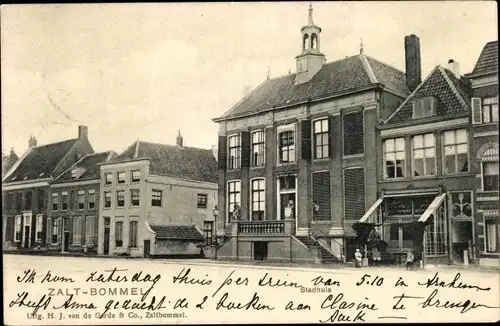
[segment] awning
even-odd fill
[[[481,157],[482,162],[498,162],[499,160],[499,153],[498,149],[494,148],[490,148],[483,153]]]
[[[373,212],[380,206],[383,201],[383,197],[381,197],[370,207],[359,221],[359,223],[364,223]]]
[[[445,199],[446,197],[446,192],[442,194],[437,196],[432,202],[421,216],[418,221],[419,222],[426,222],[429,217],[436,212],[436,211],[440,206]]]

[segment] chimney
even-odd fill
[[[406,74],[406,83],[408,88],[410,92],[414,91],[421,82],[421,59],[419,38],[413,34],[405,37],[405,52]]]
[[[450,59],[448,62],[448,67],[447,67],[456,77],[456,78],[460,79],[461,78],[460,74],[459,63],[454,60],[455,59]]]
[[[29,143],[29,148],[33,148],[37,146],[37,141],[35,137],[34,136],[30,136]]]
[[[178,147],[182,148],[183,146],[183,138],[180,133],[180,129],[178,132],[178,135],[176,139],[176,143]]]
[[[78,127],[78,138],[81,139],[88,139],[88,127],[82,125]]]
[[[14,149],[14,147],[11,147],[10,150],[10,156],[12,156],[16,155]],[[36,143],[36,139],[35,142]],[[36,146],[36,144],[34,145]]]

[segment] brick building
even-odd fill
[[[30,137],[29,148],[6,173],[2,180],[2,196],[4,201],[2,207],[4,249],[20,249],[29,250],[35,248],[45,249],[49,238],[47,231],[47,220],[48,212],[47,207],[49,186],[52,180],[87,154],[93,153],[93,149],[88,139],[87,126],[79,126],[77,138],[41,146],[37,146],[36,138]]]
[[[218,257],[225,259],[311,261],[315,262],[337,260],[346,255],[350,257],[355,247],[355,234],[351,227],[378,197],[377,142],[377,121],[389,117],[419,83],[419,56],[415,56],[414,48],[407,47],[407,74],[364,54],[362,48],[359,54],[328,63],[320,51],[321,39],[321,28],[314,24],[312,8],[310,6],[308,24],[301,29],[300,45],[303,51],[296,57],[297,73],[266,80],[222,116],[213,120],[219,124],[218,162],[219,166],[219,185],[218,204],[220,211],[216,232],[223,241],[218,250]]]
[[[175,255],[199,255],[205,238],[211,239],[213,231],[213,210],[216,206],[217,184],[217,163],[211,150],[183,146],[183,138],[179,134],[176,146],[136,141],[115,159],[100,165],[100,192],[98,254],[111,255],[150,256]]]
[[[475,233],[476,237],[475,250],[479,263],[489,265],[498,265],[500,261],[499,195],[499,186],[498,182],[499,164],[498,127],[499,120],[498,105],[498,40],[486,44],[481,53],[472,72],[466,76],[472,81],[472,126],[471,131],[472,137],[470,157],[471,161],[471,171],[476,176],[474,185],[475,193],[475,203],[474,207],[475,217]]]
[[[99,211],[99,190],[100,182],[99,163],[103,163],[114,158],[117,154],[111,151],[96,153],[86,155],[52,181],[48,195],[49,200],[47,210],[48,214],[47,225],[47,248],[54,251],[67,252],[80,252],[97,253],[97,234]]]

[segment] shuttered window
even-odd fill
[[[221,170],[225,170],[227,165],[226,166],[227,160],[227,140],[226,136],[219,136],[218,143],[218,154],[217,152],[218,158],[218,168]]]
[[[363,111],[359,112],[347,114],[343,116],[343,151],[344,155],[353,155],[360,154],[364,153],[364,141],[363,118]]]
[[[365,212],[365,185],[364,168],[353,168],[349,169],[344,169],[344,186],[345,208],[345,219],[360,219]]]
[[[319,172],[312,173],[312,180],[313,202],[313,216],[315,220],[331,220],[331,211],[330,180],[330,171],[323,171]]]
[[[93,216],[87,216],[86,219],[86,227],[85,225],[86,233],[85,231],[86,237],[86,244],[89,245],[93,246],[94,245],[95,233],[95,217]]]

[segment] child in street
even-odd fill
[[[362,263],[362,255],[360,251],[360,249],[356,249],[355,256],[354,254],[355,258],[355,267],[357,267],[357,268],[361,267]]]

